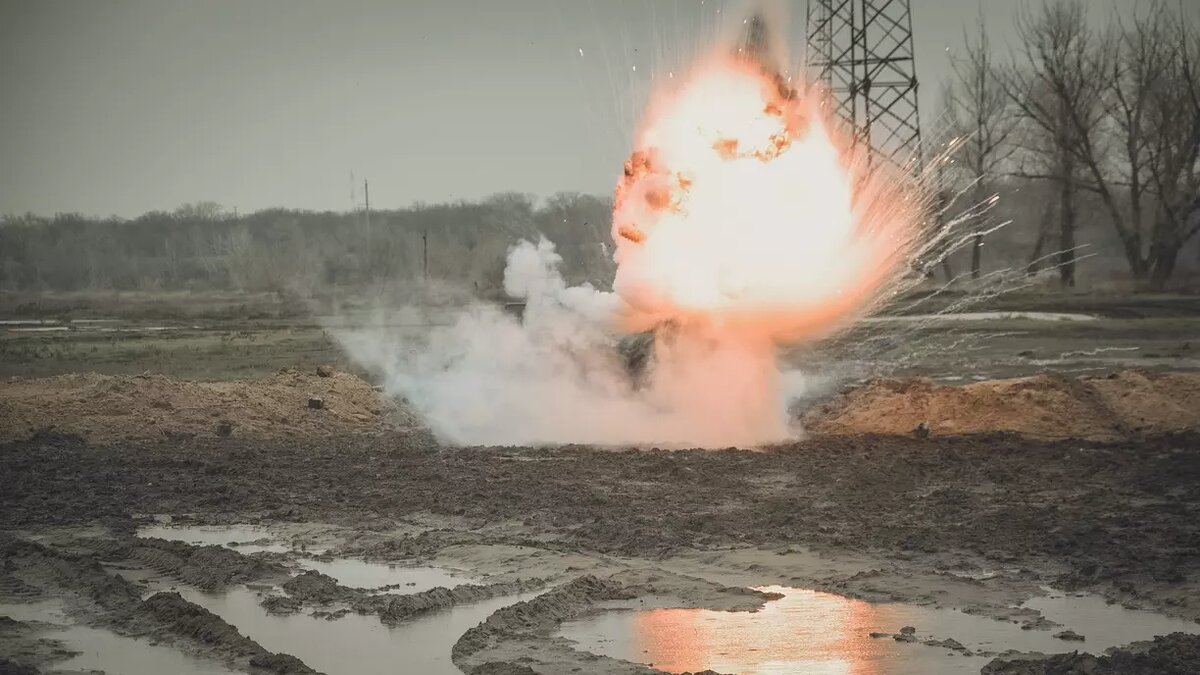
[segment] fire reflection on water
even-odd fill
[[[1076,647],[1054,637],[1052,630],[1024,630],[1020,623],[930,606],[897,603],[875,604],[811,590],[777,586],[759,586],[758,590],[782,594],[783,598],[768,602],[758,612],[737,612],[696,609],[664,609],[604,612],[581,621],[564,623],[561,633],[585,651],[650,665],[659,670],[676,673],[710,670],[748,675],[784,674],[847,675],[975,675],[993,656],[1004,651],[1062,653]],[[1098,653],[1107,648],[1174,632],[1195,633],[1195,624],[1149,612],[1127,610],[1100,597],[1054,594],[1031,599],[1023,605],[1062,627],[1087,636],[1088,651]],[[888,637],[907,625],[915,627],[918,641],[954,638],[971,652],[900,643]],[[882,638],[870,638],[871,632],[884,633]]]
[[[831,594],[785,587],[765,586],[757,590],[784,593],[784,598],[768,603],[758,612],[730,612],[687,609],[659,609],[638,613],[634,623],[634,645],[642,660],[661,670],[679,672],[712,669],[722,672],[757,673],[809,673],[821,675],[880,675],[884,672],[886,654],[892,640],[869,638],[869,632],[888,626],[897,632],[905,618],[903,607],[878,605]]]

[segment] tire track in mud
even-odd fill
[[[143,600],[141,589],[121,576],[109,574],[94,555],[68,553],[0,531],[0,563],[5,571],[26,586],[37,589],[41,595],[63,599],[67,613],[84,624],[109,629],[121,636],[144,638],[168,643],[189,653],[228,662],[249,673],[277,673],[281,675],[308,675],[316,672],[294,656],[270,652],[218,616],[172,592],[158,592]],[[164,562],[164,569],[172,567]]]
[[[607,600],[626,600],[634,598],[636,594],[617,581],[585,575],[560,585],[528,601],[518,602],[496,611],[482,623],[464,633],[454,645],[452,651],[452,662],[466,673],[497,668],[502,662],[481,659],[479,654],[493,650],[503,642],[518,640],[523,637],[542,638],[562,622],[580,615],[599,602]]]
[[[261,603],[270,611],[279,614],[295,613],[305,607],[322,607],[339,604],[339,609],[322,613],[329,618],[336,618],[352,611],[364,615],[376,615],[384,625],[392,626],[428,613],[483,600],[533,591],[545,587],[548,582],[537,578],[489,584],[461,584],[451,588],[437,587],[421,592],[404,594],[376,593],[341,585],[332,577],[310,569],[281,585],[287,596],[270,596]]]

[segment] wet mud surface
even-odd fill
[[[45,431],[0,445],[0,607],[58,601],[70,622],[174,648],[235,672],[315,672],[311,663],[255,641],[251,627],[236,625],[194,601],[195,594],[251,590],[264,611],[282,617],[303,615],[335,622],[358,616],[400,630],[451,609],[511,597],[480,624],[451,636],[444,649],[457,668],[470,673],[657,672],[649,666],[584,652],[554,631],[563,623],[616,608],[688,607],[747,611],[773,599],[747,587],[774,584],[816,589],[864,600],[952,608],[1054,634],[1067,631],[1022,602],[1047,590],[1086,592],[1195,623],[1200,617],[1200,431],[1125,424],[1103,438],[1042,439],[1013,433],[830,434],[760,451],[561,448],[448,448],[421,430],[265,438],[234,435],[102,442]],[[1093,645],[1061,639],[1063,655],[997,654],[984,673],[1200,673],[1200,638],[1180,634],[1112,653],[1084,655]],[[465,580],[432,588],[357,588],[304,565],[348,559],[455,569]],[[55,672],[72,651],[32,620],[0,618],[0,672]],[[266,531],[278,547],[201,545],[135,535],[141,526],[240,524],[255,537]],[[918,635],[914,648],[953,652],[964,635]]]
[[[1186,583],[1200,565],[1200,433],[1186,432],[1119,442],[1060,441],[1039,442],[1002,435],[919,439],[880,436],[813,440],[765,452],[443,448],[422,434],[337,438],[316,444],[221,441],[96,447],[68,437],[42,436],[0,446],[1,525],[6,531],[93,523],[128,524],[136,514],[204,514],[212,521],[228,518],[360,523],[424,512],[459,518],[470,530],[509,522],[517,542],[523,535],[546,547],[636,556],[658,556],[705,547],[789,544],[909,555],[969,554],[1000,563],[1041,557],[1062,567],[1061,582],[1081,587],[1105,584],[1151,602],[1153,586]],[[428,552],[463,537],[437,531],[378,545],[395,556]],[[170,544],[149,542],[131,552],[170,569],[189,567]],[[188,571],[196,585],[226,583],[207,562]],[[1200,607],[1180,603],[1178,611],[1200,615]]]

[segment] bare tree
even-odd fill
[[[1030,129],[1026,136],[1037,143],[1025,146],[1040,168],[1024,168],[1019,172],[1028,177],[1050,179],[1059,187],[1059,269],[1062,286],[1073,286],[1075,282],[1075,235],[1081,165],[1096,166],[1105,149],[1100,131],[1104,118],[1102,77],[1109,69],[1107,58],[1111,52],[1099,47],[1096,35],[1087,28],[1086,8],[1079,0],[1049,2],[1035,15],[1024,14],[1018,20],[1018,31],[1022,42],[1015,63],[1006,69],[1001,78],[1003,88]]]
[[[1063,224],[1074,217],[1071,194],[1077,187],[1098,195],[1120,240],[1132,275],[1161,289],[1172,276],[1179,250],[1198,230],[1194,224],[1198,190],[1197,154],[1200,149],[1200,37],[1195,26],[1157,1],[1127,26],[1117,19],[1102,37],[1087,30],[1084,6],[1077,0],[1063,0],[1046,6],[1039,15],[1018,22],[1023,43],[1021,66],[1009,69],[1004,81],[1008,92],[1026,120],[1047,134],[1060,160],[1044,177],[1061,182]],[[1066,248],[1068,236],[1059,242]]]
[[[1148,252],[1141,262],[1141,268],[1155,288],[1162,288],[1173,274],[1180,249],[1200,230],[1200,64],[1200,29],[1181,15],[1170,12],[1160,3],[1155,5],[1148,16],[1135,22],[1131,30],[1123,31],[1121,61],[1132,74],[1130,82],[1133,92],[1143,92],[1145,110],[1140,117],[1122,116],[1117,119],[1126,121],[1126,138],[1136,138],[1138,147],[1145,146],[1144,167],[1149,191],[1155,200],[1153,228]],[[1128,109],[1122,104],[1117,111],[1123,112]]]
[[[1100,194],[1118,234],[1133,276],[1161,289],[1173,274],[1178,251],[1196,231],[1187,224],[1197,196],[1197,150],[1200,146],[1200,82],[1198,38],[1196,27],[1158,1],[1127,26],[1117,19],[1104,42],[1111,53],[1105,60],[1108,70],[1103,75],[1106,128],[1117,140],[1113,158],[1079,155],[1089,170],[1090,188]],[[1118,190],[1128,193],[1125,201],[1115,197]]]
[[[957,166],[966,173],[973,186],[971,190],[973,203],[978,207],[988,198],[1001,166],[1014,152],[1014,146],[1009,142],[1020,119],[1017,115],[999,78],[993,59],[985,23],[980,14],[975,37],[964,31],[964,55],[953,61],[953,78],[947,90],[946,101],[947,114],[956,136],[964,138],[954,153]],[[978,232],[972,242],[971,273],[973,280],[980,277],[983,234]],[[989,213],[985,210],[980,218],[987,218]]]

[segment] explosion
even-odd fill
[[[394,336],[368,332],[342,333],[343,344],[367,366],[386,375],[386,391],[405,398],[443,440],[459,444],[530,444],[575,443],[709,447],[754,446],[795,437],[786,409],[790,393],[804,378],[780,371],[776,354],[781,346],[824,338],[853,323],[890,292],[916,251],[925,200],[906,192],[907,179],[881,166],[871,167],[838,141],[815,96],[805,98],[767,64],[766,49],[746,49],[750,55],[716,55],[655,96],[615,191],[612,231],[617,267],[612,292],[566,285],[556,269],[560,259],[549,242],[522,242],[510,251],[504,282],[508,294],[526,300],[522,320],[488,307],[473,307],[424,343],[394,355]],[[641,366],[630,373],[629,336],[641,334]]]
[[[778,345],[828,336],[869,310],[915,246],[920,213],[917,200],[897,199],[899,182],[882,169],[868,171],[835,145],[818,109],[762,64],[758,53],[754,58],[721,55],[701,64],[677,91],[664,92],[653,106],[615,192],[613,230],[618,268],[613,289],[625,302],[624,329],[655,331],[653,362],[643,394],[660,405],[686,408],[710,429],[707,442],[759,443],[785,439],[790,433],[775,355]]]
[[[918,218],[917,203],[893,199],[883,170],[856,176],[858,167],[836,147],[817,109],[754,59],[720,56],[700,66],[678,91],[665,93],[652,109],[616,191],[613,228],[618,269],[613,289],[630,305],[629,326],[640,328],[667,319],[715,324],[778,341],[810,339],[830,333],[864,312],[913,246]]]

